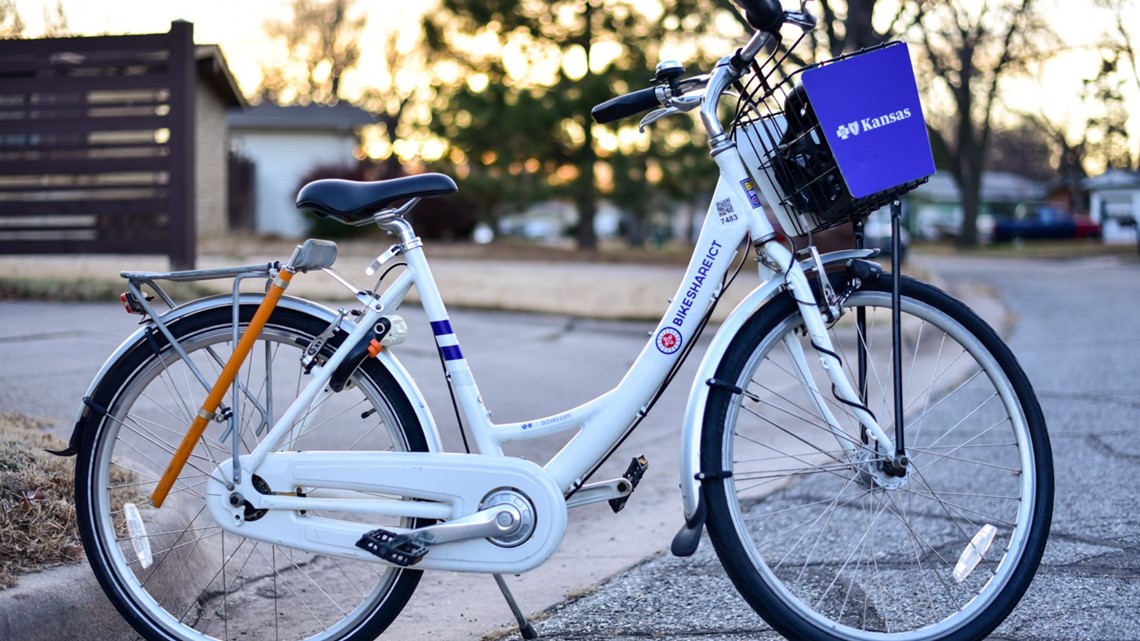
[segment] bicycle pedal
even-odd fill
[[[622,476],[631,483],[630,493],[625,496],[608,500],[609,504],[614,513],[618,513],[623,509],[631,494],[636,488],[645,472],[648,468],[648,461],[644,455],[632,459],[630,465]]]
[[[428,548],[415,542],[405,534],[397,534],[381,528],[365,533],[355,545],[386,561],[401,567],[407,567],[417,563],[428,553]]]

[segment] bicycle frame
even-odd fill
[[[503,443],[577,430],[571,439],[541,470],[557,490],[542,496],[570,496],[582,488],[586,479],[647,412],[650,404],[699,333],[706,314],[721,293],[725,277],[746,236],[757,250],[758,273],[763,283],[725,325],[735,329],[779,290],[791,291],[832,385],[880,447],[893,452],[892,440],[858,402],[859,396],[835,357],[825,321],[803,267],[781,242],[764,212],[762,201],[777,202],[779,197],[770,181],[758,181],[762,200],[734,144],[715,119],[715,102],[739,72],[726,57],[709,78],[701,113],[721,175],[682,282],[653,333],[617,387],[575,408],[530,420],[500,424],[492,423],[424,254],[421,241],[398,212],[382,212],[373,218],[379,226],[397,235],[400,242],[378,259],[380,263],[401,254],[407,267],[383,293],[363,298],[364,308],[347,337],[321,367],[315,368],[310,382],[248,456],[234,457],[233,481],[217,479],[231,495],[231,501],[246,500],[256,509],[329,510],[427,518],[458,518],[467,514],[410,501],[340,495],[292,497],[263,495],[251,489],[250,480],[282,444],[296,434],[296,427],[326,391],[329,381],[355,347],[368,339],[376,322],[400,307],[413,286],[417,289],[456,400],[481,456],[504,461]],[[682,489],[687,520],[698,511],[700,470],[697,466],[702,380],[697,380],[686,417],[682,462]],[[844,450],[854,453],[808,372],[807,357],[802,350],[796,352],[797,378]],[[602,483],[566,504],[573,507],[630,494],[631,487]],[[416,485],[406,480],[391,486],[377,482],[361,489],[385,487],[400,495]],[[706,357],[700,376],[718,361],[723,352],[715,351]],[[745,48],[756,53],[765,39],[758,33]],[[441,442],[433,421],[426,427],[431,444]],[[445,463],[438,463],[437,472],[460,474]],[[725,349],[730,338],[715,341],[718,350]],[[475,474],[493,474],[487,462]],[[817,258],[813,266],[822,272],[823,264]]]
[[[258,446],[240,462],[244,475],[252,474],[289,433],[293,425],[312,404],[353,345],[362,340],[381,316],[398,308],[413,285],[417,288],[458,403],[481,455],[502,456],[502,443],[535,438],[574,429],[579,431],[543,468],[566,494],[581,487],[586,474],[624,436],[677,363],[687,342],[695,339],[702,316],[721,291],[722,282],[746,234],[754,238],[775,238],[775,233],[758,202],[744,185],[749,178],[737,153],[721,153],[716,159],[722,173],[681,285],[647,343],[617,387],[582,405],[554,414],[523,421],[500,424],[493,423],[460,346],[420,243],[408,224],[398,225],[407,269],[356,322],[354,330],[311,381]],[[761,243],[762,261],[759,270],[765,281],[783,275],[783,284],[795,292],[808,327],[819,344],[830,350],[830,343],[802,266],[796,262],[790,252],[778,242]],[[891,441],[868,415],[867,427],[885,448]],[[837,365],[828,370],[839,389],[851,386]]]

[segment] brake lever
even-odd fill
[[[817,25],[816,17],[802,6],[800,11],[784,11],[784,21],[798,26],[804,31],[810,31],[815,29]]]
[[[648,126],[665,117],[680,113],[685,113],[699,106],[702,100],[702,96],[679,96],[669,100],[669,106],[652,111],[643,118],[639,124],[639,132],[644,133]]]
[[[682,113],[681,110],[675,107],[666,107],[654,110],[645,116],[639,123],[639,133],[644,133],[648,126],[665,117],[678,113]]]

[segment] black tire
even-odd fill
[[[225,424],[211,423],[161,510],[150,507],[150,492],[207,393],[169,342],[155,329],[115,361],[93,397],[91,406],[107,410],[87,412],[76,468],[76,497],[79,527],[89,562],[102,587],[124,618],[143,636],[154,641],[224,638],[354,640],[375,639],[394,619],[407,602],[419,580],[421,572],[309,554],[223,532],[208,514],[200,489],[211,469],[231,456],[232,440],[220,441]],[[428,451],[425,435],[410,402],[391,374],[374,359],[368,359],[343,391],[313,403],[321,409],[298,419],[299,433],[281,449],[386,449]],[[278,417],[305,383],[299,360],[302,351],[329,323],[305,312],[277,307],[237,377],[246,390],[238,407],[242,451],[247,453],[265,432],[257,430],[266,412]],[[226,304],[190,314],[170,324],[171,331],[212,385],[232,348],[232,308]],[[134,505],[144,525],[130,529],[127,503]],[[242,330],[256,312],[254,304],[240,307]],[[326,345],[325,354],[345,337],[342,332]],[[392,525],[413,526],[418,522],[392,519]],[[151,563],[147,564],[142,542],[149,542]]]
[[[704,485],[710,537],[727,573],[742,596],[773,628],[790,639],[827,640],[965,641],[984,638],[1006,618],[1028,588],[1043,553],[1050,525],[1053,494],[1052,460],[1045,422],[1033,389],[1012,353],[988,325],[962,304],[935,288],[906,278],[902,285],[905,442],[910,461],[903,482],[882,472],[849,407],[835,400],[809,341],[798,331],[802,324],[791,296],[785,293],[750,319],[736,335],[716,377],[746,391],[742,395],[724,386],[713,386],[704,420],[701,457],[704,471],[729,470],[731,477]],[[845,304],[845,316],[828,330],[851,381],[858,381],[856,307],[866,308],[865,342],[868,346],[867,405],[886,432],[894,438],[890,319],[890,278],[885,274],[852,294]],[[831,432],[792,372],[799,344],[828,408],[842,426],[841,436]],[[970,548],[982,551],[982,560],[955,576],[955,568]],[[846,282],[837,276],[832,280],[840,292]],[[989,526],[993,526],[992,544],[985,546]]]

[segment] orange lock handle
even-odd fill
[[[202,435],[253,346],[293,276],[293,272],[282,270],[272,284],[250,323],[246,332],[239,341],[217,381],[204,402],[202,407],[179,446],[151,496],[153,507],[160,508],[188,460],[195,445]]]

